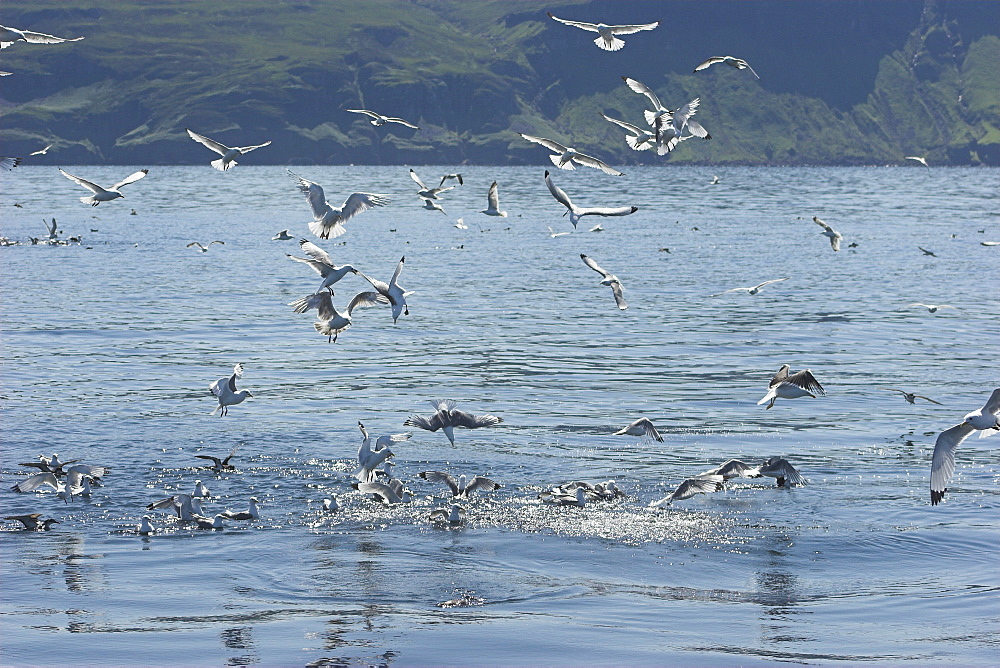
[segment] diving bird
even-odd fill
[[[332,302],[333,289],[329,287],[324,291],[303,297],[288,304],[297,313],[304,313],[313,308],[318,312],[318,320],[314,323],[314,327],[320,334],[328,336],[328,343],[336,342],[338,335],[352,325],[352,317],[354,309],[361,307],[375,306],[380,303],[387,303],[387,299],[376,292],[368,291],[359,293],[351,300],[344,315],[338,312]]]
[[[197,458],[208,460],[212,462],[212,467],[206,467],[217,473],[224,471],[230,471],[235,470],[235,466],[229,463],[239,446],[239,444],[233,448],[225,458],[221,458],[211,455],[199,454],[193,455]]]
[[[575,169],[574,163],[598,169],[610,175],[623,176],[623,173],[611,167],[602,161],[589,155],[577,152],[575,148],[565,146],[552,140],[518,133],[525,140],[539,144],[554,152],[548,156],[551,162],[560,169],[571,170]]]
[[[566,193],[552,182],[549,171],[546,170],[544,176],[545,183],[553,197],[566,208],[572,223],[575,229],[581,218],[589,215],[606,217],[611,216],[621,216],[630,215],[639,209],[635,206],[615,207],[579,207],[574,204]]]
[[[621,311],[629,308],[623,296],[623,287],[618,277],[604,270],[585,254],[580,254],[581,260],[590,268],[602,275],[601,285],[605,285],[611,287],[618,307]]]
[[[464,474],[457,479],[445,472],[439,471],[423,471],[417,475],[429,482],[441,482],[447,485],[454,497],[466,497],[475,490],[492,491],[501,488],[500,484],[484,476],[477,475],[468,480]]]
[[[457,409],[455,401],[448,399],[435,399],[430,402],[435,409],[435,414],[428,418],[422,416],[412,415],[404,422],[404,426],[413,426],[433,432],[442,429],[452,445],[454,445],[454,428],[462,428],[473,429],[493,426],[503,422],[502,418],[488,414],[484,415],[474,415]]]
[[[9,171],[20,165],[23,160],[23,157],[12,157],[0,156],[0,166]]]
[[[488,192],[488,207],[480,212],[486,215],[502,217],[507,217],[507,212],[499,210],[498,185],[496,181],[493,181]]]
[[[943,498],[955,470],[955,453],[959,445],[974,432],[978,430],[981,438],[997,433],[1000,427],[1000,388],[996,388],[982,408],[971,412],[964,417],[963,422],[940,433],[936,441],[932,459],[930,483],[931,499],[932,505],[937,505]]]
[[[756,405],[768,404],[766,408],[770,409],[774,404],[777,398],[797,398],[807,396],[817,398],[813,393],[826,394],[824,389],[811,373],[808,368],[789,375],[789,365],[785,364],[776,372],[770,381],[767,394]]]
[[[700,475],[685,480],[670,494],[662,499],[650,503],[648,507],[662,507],[670,505],[677,500],[682,500],[690,498],[697,494],[715,492],[721,490],[724,484],[724,478],[720,475]]]
[[[878,388],[887,391],[899,392],[907,402],[911,404],[915,404],[915,399],[919,398],[938,405],[944,405],[939,402],[922,395],[917,395],[913,393],[909,393],[903,390],[891,388]]]
[[[464,521],[465,515],[465,509],[458,504],[452,504],[450,509],[439,508],[434,510],[429,514],[428,518],[430,522],[445,523],[452,525],[460,524]]]
[[[13,520],[21,523],[26,530],[36,530],[49,531],[52,524],[61,522],[51,518],[41,521],[39,519],[43,513],[32,513],[32,514],[9,516],[4,517],[4,519]]]
[[[435,188],[428,188],[423,182],[412,168],[408,171],[411,177],[421,189],[416,194],[423,199],[434,200],[438,199],[437,195],[450,190],[456,186],[443,187],[443,185]],[[442,179],[442,183],[447,176]]]
[[[940,309],[945,309],[945,308],[957,310],[957,308],[951,305],[943,304],[939,305],[919,303],[912,303],[907,306],[907,308],[918,307],[925,308],[931,313],[936,313]]]
[[[406,291],[397,283],[404,264],[405,256],[400,259],[400,260],[388,284],[376,279],[371,278],[362,272],[358,272],[360,276],[369,281],[378,293],[387,299],[392,309],[392,314],[394,325],[401,314],[409,315],[408,307],[405,298],[414,293],[411,291]]]
[[[308,224],[310,231],[322,239],[335,238],[344,234],[346,230],[343,225],[354,216],[369,209],[386,205],[391,201],[387,195],[358,192],[351,194],[339,208],[335,208],[327,201],[323,188],[318,184],[303,178],[290,171],[286,170],[298,183],[299,190],[305,195],[311,206],[314,220]]]
[[[759,293],[762,288],[770,284],[787,280],[789,279],[787,278],[782,278],[769,280],[750,287],[741,287],[730,289],[718,294],[711,295],[712,297],[716,297],[733,292],[745,292],[750,295],[755,295]]]
[[[327,252],[315,244],[305,239],[300,239],[299,244],[302,251],[307,254],[310,258],[301,258],[286,254],[289,259],[305,264],[322,276],[323,280],[317,290],[318,293],[336,283],[349,273],[356,274],[360,273],[350,264],[336,266]]]
[[[641,417],[620,430],[614,432],[614,435],[628,435],[648,437],[661,442],[664,440],[650,420],[644,417]]]
[[[274,241],[283,241],[290,240],[294,238],[292,235],[288,234],[288,230],[286,229],[280,231],[273,236],[271,240]]]
[[[268,141],[262,144],[242,147],[229,147],[209,138],[196,133],[189,129],[185,130],[193,140],[201,144],[222,156],[221,158],[211,161],[211,166],[220,171],[225,171],[238,164],[235,159],[256,149],[270,145],[272,141]]]
[[[812,219],[817,225],[822,227],[824,231],[820,233],[829,238],[831,246],[834,251],[840,251],[840,244],[843,237],[840,233],[836,231],[829,225],[814,215]]]
[[[224,377],[217,380],[210,384],[209,388],[212,394],[217,397],[219,405],[216,409],[212,411],[213,416],[218,410],[220,417],[228,414],[228,406],[235,405],[241,403],[248,397],[253,397],[252,393],[248,390],[237,390],[236,384],[236,380],[242,377],[243,373],[243,367],[242,363],[237,363],[234,367],[234,373],[228,378]]]
[[[94,183],[68,173],[60,168],[58,169],[65,177],[83,187],[90,190],[94,193],[92,196],[81,197],[80,201],[96,207],[102,202],[125,197],[120,191],[120,188],[140,180],[148,174],[149,169],[142,169],[130,175],[106,189]]]
[[[738,70],[748,69],[757,79],[761,78],[745,60],[731,56],[722,56],[720,57],[711,57],[696,66],[693,72],[697,72],[706,69],[711,66],[718,63],[724,63]]]
[[[600,48],[607,51],[617,51],[623,48],[625,43],[616,36],[632,34],[642,31],[653,30],[659,25],[658,21],[648,24],[618,25],[596,24],[562,19],[555,16],[551,12],[547,12],[548,16],[558,22],[590,32],[598,33],[599,37],[593,41]]]
[[[925,158],[918,156],[907,156],[903,158],[907,160],[912,160],[918,162],[924,166],[930,168]]]
[[[190,243],[186,245],[187,248],[196,247],[202,252],[207,252],[209,248],[212,244],[216,244],[225,245],[225,242],[217,240],[212,240],[207,246],[200,243],[196,241]]]
[[[0,25],[0,49],[6,48],[18,41],[23,41],[27,43],[51,44],[80,41],[85,37],[69,38],[62,38],[47,34],[17,29]]]
[[[369,117],[371,125],[378,127],[385,125],[387,123],[397,123],[413,129],[419,129],[419,127],[401,118],[385,116],[369,110],[363,109],[345,109],[347,112],[363,114]]]

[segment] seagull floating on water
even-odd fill
[[[720,57],[711,57],[696,66],[693,72],[697,72],[706,69],[711,66],[718,63],[724,63],[738,70],[748,69],[757,79],[761,79],[745,60],[731,56],[722,56]]]
[[[335,512],[339,510],[340,506],[336,495],[331,495],[331,497],[323,499],[322,503],[322,507],[324,512]]]
[[[17,29],[0,25],[0,49],[6,48],[18,41],[23,41],[27,43],[46,44],[51,44],[80,41],[85,37],[69,38],[63,38],[43,33],[36,32]]]
[[[917,397],[938,405],[944,405],[939,402],[922,395],[917,395],[913,393],[909,393],[901,389],[887,388],[878,388],[887,391],[899,392],[909,404],[915,404],[915,400]]]
[[[968,413],[964,418],[963,422],[940,433],[936,440],[932,461],[930,481],[931,501],[932,505],[936,505],[943,499],[955,470],[955,453],[960,444],[977,430],[981,432],[979,437],[983,438],[996,433],[1000,427],[1000,388],[996,388],[982,408]]]
[[[439,471],[425,471],[418,473],[418,476],[430,482],[442,482],[446,484],[454,497],[466,497],[475,490],[492,491],[501,488],[500,484],[486,477],[477,475],[467,480],[466,475],[461,475],[457,480],[448,473]]]
[[[555,16],[551,12],[547,12],[548,16],[558,22],[590,32],[596,32],[600,36],[593,41],[600,48],[607,51],[618,51],[624,47],[625,42],[616,36],[620,35],[626,35],[655,29],[659,25],[658,21],[647,24],[619,25],[609,25],[601,23],[596,24],[562,19]]]
[[[774,404],[777,398],[797,398],[807,396],[817,398],[814,393],[827,394],[808,368],[789,375],[789,365],[785,364],[776,372],[770,381],[767,394],[756,405],[768,404],[766,408],[770,409]]]
[[[648,437],[660,442],[664,440],[650,420],[644,417],[641,417],[620,430],[614,432],[614,435],[628,435]]]
[[[722,475],[701,475],[695,477],[689,478],[684,481],[670,494],[662,499],[650,503],[648,507],[662,507],[670,505],[676,500],[682,500],[690,498],[697,494],[715,492],[723,489],[724,479]]]
[[[442,429],[453,446],[454,444],[454,429],[459,427],[473,429],[493,426],[503,422],[502,418],[488,414],[484,415],[475,415],[456,409],[456,401],[448,399],[437,399],[429,401],[435,409],[435,414],[428,418],[421,416],[412,415],[404,422],[404,426],[413,426],[433,432]]]
[[[491,185],[488,192],[488,207],[480,212],[488,216],[507,217],[507,212],[499,210],[498,185],[495,180]]]
[[[203,253],[208,251],[209,247],[213,244],[218,244],[225,245],[225,242],[217,240],[212,240],[207,246],[200,243],[196,241],[190,243],[185,246],[189,248],[196,246]]]
[[[315,307],[318,319],[313,326],[320,334],[328,336],[328,343],[336,341],[339,334],[351,326],[353,312],[355,308],[374,306],[380,303],[387,303],[387,299],[375,291],[367,291],[359,293],[352,299],[348,306],[345,314],[341,314],[332,303],[333,290],[329,287],[324,291],[303,297],[288,304],[297,313],[304,313]]]
[[[310,257],[308,258],[299,258],[286,253],[286,257],[290,259],[307,265],[320,274],[323,279],[316,293],[318,293],[336,283],[349,273],[358,274],[359,272],[351,265],[336,266],[327,252],[315,244],[305,239],[299,241],[300,249]]]
[[[824,231],[820,233],[829,238],[831,246],[834,251],[839,251],[841,241],[843,237],[840,233],[836,231],[829,225],[814,215],[812,220],[818,225],[822,227]]]
[[[146,536],[154,533],[155,529],[151,523],[151,517],[147,515],[143,515],[141,519],[139,526],[137,528],[137,532],[141,535]]]
[[[237,390],[235,381],[243,376],[243,367],[242,363],[237,363],[234,367],[234,373],[228,378],[223,377],[213,382],[209,387],[212,394],[218,398],[219,405],[211,414],[219,411],[220,417],[227,415],[229,406],[241,403],[248,397],[253,397],[252,393],[248,390]]]
[[[259,510],[257,505],[259,502],[256,497],[250,497],[247,511],[231,511],[227,509],[220,514],[224,519],[243,521],[259,519]]]
[[[538,498],[545,503],[560,505],[570,505],[580,507],[585,507],[588,499],[587,495],[587,491],[583,486],[578,486],[571,489],[559,487],[539,493]]]
[[[94,183],[68,173],[59,168],[59,171],[68,179],[90,190],[94,193],[92,196],[81,197],[80,201],[95,207],[102,202],[125,197],[120,191],[120,188],[140,180],[148,174],[149,169],[142,169],[130,175],[106,189]]]
[[[741,287],[730,289],[718,294],[711,295],[712,297],[716,297],[733,292],[745,292],[750,295],[755,295],[759,293],[762,288],[770,284],[789,280],[788,277],[783,278],[768,280],[751,287]]]
[[[272,141],[268,141],[262,144],[242,147],[229,147],[209,138],[196,133],[189,129],[185,130],[193,140],[201,144],[222,156],[222,157],[211,162],[211,166],[220,171],[226,171],[231,167],[237,165],[235,158],[239,157],[256,149],[270,145]]]
[[[458,504],[452,504],[450,509],[440,508],[433,510],[428,517],[429,521],[439,523],[446,523],[452,525],[462,524],[465,518],[465,509]]]
[[[413,291],[407,291],[398,285],[398,280],[404,264],[405,256],[400,259],[400,260],[388,284],[376,279],[374,279],[361,272],[358,272],[360,276],[368,280],[379,294],[387,299],[392,309],[392,314],[394,325],[401,314],[409,315],[408,307],[405,298],[413,293]]]
[[[599,169],[610,175],[623,176],[624,174],[598,159],[588,155],[577,152],[575,148],[565,146],[553,140],[517,133],[524,139],[530,142],[537,143],[554,152],[548,156],[551,162],[560,169],[571,170],[575,169],[574,163]]]
[[[574,228],[576,228],[581,218],[590,215],[606,217],[611,216],[623,216],[630,215],[639,209],[635,206],[615,207],[579,207],[574,204],[566,193],[552,182],[549,171],[547,169],[544,174],[544,180],[550,192],[555,199],[566,208]]]
[[[308,224],[310,231],[322,239],[335,238],[340,236],[346,232],[343,224],[356,215],[371,208],[388,205],[391,199],[386,195],[357,192],[351,194],[339,208],[332,207],[326,198],[323,188],[318,184],[308,180],[286,169],[292,177],[298,181],[298,188],[306,197],[310,204],[314,220]]]
[[[605,285],[611,287],[618,307],[621,311],[627,309],[628,305],[625,300],[623,294],[623,287],[618,277],[604,270],[585,254],[581,254],[580,257],[587,266],[602,275],[601,285]]]
[[[347,112],[363,114],[369,117],[371,125],[378,127],[385,125],[387,123],[393,123],[400,124],[413,129],[419,129],[419,127],[401,118],[385,116],[369,110],[363,109],[345,109]]]

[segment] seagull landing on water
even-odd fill
[[[404,426],[412,426],[434,432],[442,429],[450,442],[454,446],[454,428],[462,428],[473,429],[493,426],[503,422],[502,418],[491,415],[475,415],[456,409],[456,401],[448,399],[438,399],[429,401],[435,409],[435,414],[428,418],[422,416],[412,415],[404,422]]]
[[[194,455],[195,457],[213,462],[212,466],[206,467],[217,473],[224,471],[231,471],[235,470],[235,465],[229,464],[239,445],[232,447],[232,449],[224,459],[210,455],[200,454]]]
[[[305,239],[299,241],[300,249],[310,257],[308,258],[299,258],[286,253],[289,259],[305,264],[321,275],[323,280],[318,289],[318,293],[336,283],[349,273],[358,274],[359,272],[351,265],[336,266],[327,252],[315,244]]]
[[[314,327],[320,334],[328,336],[328,343],[336,342],[339,334],[351,326],[353,310],[359,307],[367,307],[389,302],[386,298],[373,291],[360,292],[352,299],[347,308],[346,314],[340,314],[332,303],[333,289],[328,287],[323,291],[303,297],[288,304],[297,313],[304,313],[314,308],[318,311],[318,320],[314,323]]]
[[[831,246],[834,251],[839,251],[842,238],[842,235],[826,223],[814,215],[812,221],[822,227],[824,231],[820,233],[829,238]]]
[[[270,140],[262,144],[242,147],[229,147],[209,138],[196,133],[187,128],[186,131],[192,139],[220,155],[220,159],[215,160],[210,163],[212,167],[220,171],[225,171],[238,164],[235,159],[256,149],[270,145]]]
[[[507,217],[507,212],[499,210],[498,184],[495,180],[491,185],[488,192],[488,207],[480,212],[486,215],[501,217]]]
[[[409,315],[408,307],[405,298],[413,293],[413,291],[406,291],[397,283],[404,264],[405,256],[400,259],[393,275],[388,284],[376,279],[374,279],[359,271],[358,274],[370,282],[378,294],[387,299],[392,308],[392,314],[394,325],[401,314]]]
[[[823,388],[811,373],[808,368],[789,375],[789,365],[785,364],[776,372],[769,383],[769,388],[767,394],[756,405],[768,404],[766,408],[770,409],[774,404],[777,398],[797,398],[807,396],[817,398],[813,393],[826,394]]]
[[[550,192],[555,199],[566,208],[574,228],[576,228],[581,218],[589,215],[605,217],[612,216],[623,216],[630,215],[639,209],[635,206],[615,207],[594,207],[586,208],[576,206],[565,192],[551,181],[549,170],[544,172],[544,180]]]
[[[661,442],[664,440],[650,420],[647,418],[643,417],[634,421],[625,427],[615,432],[614,435],[629,435],[647,437]]]
[[[220,417],[227,415],[229,406],[241,403],[248,397],[253,397],[252,393],[248,390],[237,390],[235,381],[243,376],[243,367],[242,363],[237,363],[234,367],[234,373],[228,378],[223,377],[213,382],[209,387],[212,394],[218,398],[219,405],[216,409],[212,411],[213,416],[218,410]]]
[[[419,127],[401,118],[385,116],[369,110],[363,109],[344,109],[348,112],[362,114],[368,116],[372,125],[377,127],[381,127],[387,123],[396,123],[414,129],[419,129]]]
[[[684,481],[669,495],[657,501],[650,503],[648,507],[655,508],[671,505],[676,500],[682,500],[693,497],[697,494],[715,492],[721,490],[724,484],[724,478],[720,475],[703,475],[690,478]]]
[[[628,305],[625,300],[623,294],[623,287],[618,277],[603,269],[587,255],[581,253],[580,257],[587,266],[602,275],[601,285],[605,285],[611,287],[618,307],[621,311],[627,309]]]
[[[915,404],[915,399],[919,398],[938,405],[944,405],[939,402],[922,395],[917,395],[913,393],[909,393],[901,389],[887,388],[878,388],[887,391],[899,392],[907,402],[911,404]]]
[[[732,56],[722,56],[720,57],[711,57],[696,66],[693,72],[697,72],[706,69],[711,66],[718,63],[724,63],[738,70],[748,69],[758,80],[760,77],[746,61]]]
[[[309,230],[322,239],[335,238],[344,234],[346,230],[343,225],[354,216],[371,208],[387,205],[390,201],[387,195],[357,192],[351,194],[339,208],[332,207],[326,198],[323,188],[318,184],[303,178],[287,169],[288,174],[298,181],[298,188],[306,197],[311,207],[314,219],[308,224]]]
[[[943,499],[955,468],[955,453],[959,445],[975,431],[980,430],[980,439],[996,433],[1000,428],[1000,388],[996,388],[992,393],[984,407],[966,415],[963,422],[940,433],[937,438],[933,454],[930,480],[931,504],[936,505]]]
[[[196,247],[202,252],[207,252],[212,244],[216,244],[225,245],[225,242],[217,240],[212,240],[207,246],[200,243],[196,241],[190,243],[186,245],[187,248]]]
[[[801,475],[786,459],[779,457],[772,457],[767,460],[758,468],[758,472],[763,476],[776,478],[776,485],[779,487],[790,486],[806,486],[806,481]]]
[[[25,530],[34,530],[49,531],[52,524],[61,522],[52,518],[41,521],[39,519],[43,513],[33,513],[31,514],[4,517],[4,519],[13,520],[21,523]]]
[[[548,16],[555,21],[590,32],[598,33],[599,37],[593,41],[600,48],[607,51],[618,51],[624,47],[625,42],[617,37],[617,35],[626,35],[655,29],[659,25],[659,21],[647,24],[617,25],[598,24],[561,19],[547,11]]]
[[[730,459],[719,466],[704,472],[698,477],[715,475],[722,476],[725,481],[738,477],[757,478],[761,477],[758,466],[754,466],[739,460],[734,459]]]
[[[102,202],[125,197],[120,191],[120,188],[140,180],[148,174],[149,169],[142,169],[130,175],[106,189],[94,183],[68,173],[59,168],[59,171],[68,179],[92,191],[94,194],[88,197],[81,197],[80,201],[95,207]]]
[[[577,152],[575,148],[565,146],[553,140],[517,133],[524,139],[530,142],[537,143],[554,152],[548,156],[551,162],[560,169],[569,170],[575,169],[574,163],[598,169],[610,175],[623,177],[623,173],[611,167],[602,161],[591,156]]]
[[[937,305],[932,304],[916,303],[910,303],[906,308],[918,307],[925,308],[931,313],[936,313],[940,309],[952,309],[957,310],[957,307],[945,304]]]
[[[27,43],[46,44],[51,44],[80,41],[85,37],[69,38],[62,38],[43,33],[21,30],[4,26],[0,26],[0,49],[6,48],[18,41],[23,41]]]
[[[787,276],[786,278],[773,279],[761,283],[751,287],[741,287],[730,289],[718,294],[710,295],[713,297],[718,297],[722,295],[734,292],[745,292],[751,296],[759,293],[762,288],[770,284],[788,280]]]
[[[426,471],[418,473],[418,476],[429,482],[441,482],[447,485],[454,497],[466,497],[476,490],[491,491],[501,488],[500,484],[486,477],[477,475],[468,480],[464,474],[457,479],[445,472],[436,471]]]

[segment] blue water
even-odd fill
[[[1000,480],[995,437],[961,445],[956,474],[943,505],[929,506],[928,477],[934,439],[998,387],[1000,249],[979,243],[1000,240],[1000,172],[992,169],[859,168],[632,168],[619,180],[588,169],[553,177],[581,205],[638,205],[630,218],[584,219],[576,233],[551,239],[546,228],[573,229],[542,183],[543,168],[462,168],[466,184],[444,195],[445,214],[421,210],[405,167],[296,167],[295,171],[324,185],[335,204],[355,190],[392,194],[394,203],[351,219],[342,238],[321,243],[334,257],[386,281],[402,255],[411,313],[393,326],[388,308],[356,310],[353,325],[332,345],[286,304],[318,287],[319,276],[285,258],[298,244],[269,240],[282,227],[308,238],[309,207],[281,167],[240,166],[223,175],[207,167],[154,167],[119,200],[91,209],[76,199],[86,193],[50,168],[26,166],[0,175],[0,235],[26,243],[53,216],[81,245],[0,247],[2,342],[2,515],[39,512],[62,521],[49,532],[0,531],[0,655],[4,664],[525,665],[857,663],[995,665],[998,661]],[[361,420],[376,434],[400,433],[409,414],[430,415],[434,397],[453,397],[467,411],[503,416],[500,427],[459,432],[453,448],[442,434],[420,431],[396,448],[397,473],[417,495],[411,505],[383,506],[350,490]],[[646,508],[687,477],[732,457],[755,461],[774,455],[788,458],[809,481],[806,487],[776,490],[771,481],[736,480],[723,492],[695,497],[658,511]],[[251,494],[261,500],[261,520],[201,532],[156,511],[157,534],[144,539],[134,529],[148,502],[191,488],[198,478],[218,497],[205,512],[244,508]],[[17,494],[8,488],[29,471],[18,464],[52,453],[114,468],[91,499],[62,504],[52,493]],[[427,468],[490,476],[505,487],[468,500],[465,526],[439,529],[426,521],[429,511],[446,503],[442,489],[415,476]],[[578,509],[542,505],[537,492],[573,479],[618,481],[628,498]],[[757,406],[775,369],[811,368],[829,395]],[[220,419],[206,387],[238,363],[254,396]],[[630,308],[622,312],[578,254],[588,254],[622,279]],[[663,444],[610,434],[643,414],[665,435]],[[200,471],[195,453],[226,454],[237,445],[235,473]],[[117,181],[133,167],[65,167],[100,184]],[[497,179],[506,220],[480,215],[491,180]],[[338,309],[368,284],[353,275],[335,286]],[[845,235],[838,254],[810,218],[816,214]],[[788,276],[755,296],[712,293]],[[941,401],[914,405],[878,387],[900,387]],[[335,492],[343,510],[323,515],[318,503]],[[917,301],[956,305],[933,314],[906,305]],[[465,596],[479,605],[442,609],[437,603]],[[452,168],[416,168],[428,184]],[[225,240],[202,254],[186,243]]]

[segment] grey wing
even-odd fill
[[[810,369],[805,369],[787,377],[785,381],[808,391],[821,393],[819,394],[826,394],[824,389],[811,373]]]
[[[755,78],[760,79],[759,75],[755,72],[751,66],[745,60],[739,59],[738,62],[742,65],[741,70],[743,66],[750,71],[755,77]]]
[[[427,187],[418,176],[412,168],[409,171],[410,176],[417,184],[423,190],[427,190]]]
[[[72,38],[62,38],[47,34],[28,31],[20,31],[27,43],[37,43],[54,44],[58,43],[79,41],[85,38],[84,37]]]
[[[578,153],[573,156],[573,160],[582,164],[592,167],[597,168],[610,175],[619,176],[623,176],[623,173],[611,167],[602,161],[598,159],[588,155]]]
[[[644,130],[632,124],[606,115],[602,113],[601,116],[606,120],[638,135],[643,135]]]
[[[553,197],[571,211],[574,209],[572,202],[566,193],[552,182],[548,171],[546,169],[544,179],[546,184]]]
[[[354,309],[360,307],[370,307],[375,305],[388,303],[388,299],[380,293],[372,291],[359,292],[352,300],[347,307],[347,314],[350,318]]]
[[[435,471],[426,471],[418,474],[418,476],[430,482],[438,482],[446,484],[451,490],[454,496],[459,493],[458,484],[454,477],[445,472]]]
[[[374,194],[368,193],[353,193],[347,199],[341,207],[342,214],[342,223],[359,213],[378,206],[383,206],[389,203],[389,199],[387,195]]]
[[[914,395],[915,397],[920,398],[937,405],[943,405],[942,403],[925,396],[919,395]]]
[[[701,71],[711,66],[711,65],[725,61],[725,57],[710,57],[704,61],[694,68],[693,72]]]
[[[638,207],[632,206],[624,207],[599,207],[581,208],[577,210],[580,216],[589,215],[595,215],[604,217],[621,216],[629,215],[638,210]]]
[[[488,478],[481,476],[476,476],[466,485],[466,494],[470,493],[475,490],[493,491],[493,490],[501,488],[503,486]]]
[[[664,109],[655,93],[646,85],[634,79],[622,76],[622,78],[630,89],[637,93],[645,95],[652,103],[655,109]]]
[[[711,136],[707,130],[699,123],[693,119],[689,119],[685,126],[693,136],[705,139],[710,140]],[[685,140],[688,137],[684,137]]]
[[[95,193],[105,192],[105,189],[91,182],[71,174],[59,168],[59,170],[65,177],[78,184],[90,190]]]
[[[318,273],[324,278],[330,274],[333,270],[331,265],[313,259],[301,258],[296,257],[289,254],[285,254],[289,259],[306,264]]]
[[[588,256],[584,254],[580,254],[581,258],[586,265],[606,278],[611,275],[608,272],[604,270],[594,261]]]
[[[498,211],[499,209],[498,186],[497,182],[495,180],[491,185],[488,194],[488,207],[493,210]]]
[[[367,494],[375,494],[381,497],[388,502],[392,502],[400,497],[386,484],[379,482],[362,482],[357,484],[358,491]]]
[[[1000,412],[1000,388],[996,388],[993,392],[982,410],[983,415],[984,414],[988,413],[993,414]]]
[[[397,281],[402,271],[405,260],[405,255],[399,262],[390,280],[390,285],[398,285]]]
[[[619,25],[611,26],[611,34],[618,35],[633,34],[642,31],[652,30],[659,26],[659,21],[648,24]]]
[[[442,427],[442,423],[438,413],[436,413],[428,419],[422,416],[412,415],[404,422],[404,426],[412,426],[427,430],[432,432],[436,431]]]
[[[642,426],[645,432],[646,436],[654,439],[662,443],[663,439],[655,427],[650,420],[646,418],[642,418]]]
[[[149,169],[143,169],[131,174],[112,186],[112,190],[117,190],[122,187],[144,178],[148,173]]]
[[[256,149],[270,145],[272,141],[267,141],[259,145],[255,145],[242,147],[237,148],[244,154]]]
[[[813,220],[814,222],[819,225],[825,230],[831,232],[835,232],[832,227],[814,215]]]
[[[191,138],[217,153],[220,155],[224,155],[229,149],[227,146],[194,132],[189,129],[185,129]]]
[[[520,133],[518,133],[522,138],[528,141],[539,144],[555,152],[560,153],[565,152],[567,147],[559,143],[549,139],[531,136]]]
[[[419,127],[401,118],[395,117],[387,117],[385,122],[391,122],[403,125],[410,128],[415,129],[419,129]]]
[[[616,280],[611,283],[611,287],[618,307],[621,310],[626,310],[628,307],[623,295],[623,288],[620,281]]]
[[[358,271],[359,275],[369,281],[376,290],[383,294],[387,293],[389,289],[389,285],[381,280],[375,279],[362,272]]]
[[[319,318],[323,320],[327,320],[334,316],[331,296],[327,290],[321,292],[305,296],[288,304],[297,313],[304,313],[314,308],[318,311]]]
[[[492,426],[497,424],[503,422],[502,418],[491,415],[473,415],[460,410],[455,409],[450,412],[452,422],[454,426],[472,429],[476,428]]]
[[[52,473],[40,473],[31,476],[15,485],[12,489],[18,492],[27,492],[35,490],[43,485],[48,485],[55,489],[59,489],[59,484],[56,476]]]
[[[776,372],[769,382],[769,387],[774,387],[788,378],[789,365],[785,364]]]
[[[208,460],[213,461],[217,467],[220,467],[224,464],[220,458],[209,455],[204,455],[198,454],[194,457]]]
[[[299,244],[302,251],[318,262],[332,266],[335,264],[326,251],[310,241],[305,239],[300,239]]]
[[[954,472],[955,464],[955,452],[957,448],[976,429],[967,423],[963,422],[940,433],[936,441],[932,459],[930,485],[932,505],[936,505],[943,497]]]
[[[559,18],[547,11],[547,15],[554,20],[558,22],[592,32],[599,32],[596,24],[567,20]]]
[[[756,285],[751,289],[759,289],[767,285],[774,283],[784,281],[789,279],[787,278],[781,278],[779,279],[774,279],[766,281]]]

